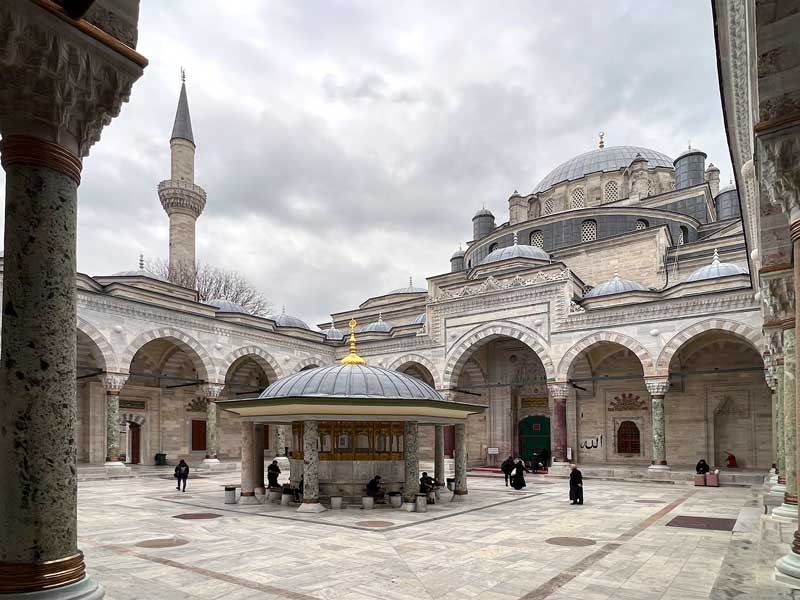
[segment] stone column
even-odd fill
[[[296,511],[316,513],[327,510],[320,502],[319,493],[319,439],[318,422],[308,420],[303,423],[303,469],[304,481],[303,502]]]
[[[454,425],[455,431],[455,446],[454,451],[455,457],[455,472],[454,493],[451,502],[465,502],[468,493],[467,484],[467,458],[466,431],[464,423],[458,423]]]
[[[204,465],[212,468],[220,462],[218,459],[219,445],[218,410],[216,403],[224,387],[224,384],[218,383],[210,383],[202,386],[201,391],[206,400],[206,455],[203,461]]]
[[[669,380],[667,376],[660,378],[650,378],[645,380],[646,385],[651,398],[652,430],[653,449],[650,470],[669,470],[666,458],[665,423],[664,402],[665,396],[669,388]]]
[[[798,517],[797,474],[797,429],[795,373],[795,331],[793,327],[783,331],[783,348],[784,362],[783,375],[784,437],[785,487],[784,491],[783,504],[772,511],[773,519],[784,521],[796,521]]]
[[[775,435],[776,439],[778,475],[777,485],[773,486],[770,493],[780,494],[782,496],[785,489],[785,471],[786,467],[785,460],[784,419],[784,361],[782,356],[776,360],[775,376],[776,390],[775,396],[776,410],[776,428]]]
[[[264,461],[265,429],[263,424],[255,424],[254,429],[253,458],[253,482],[255,494],[263,496],[266,493],[264,481]]]
[[[284,456],[288,453],[286,450],[288,446],[287,442],[286,429],[286,425],[277,425],[275,429],[276,431],[276,446],[277,444],[276,453],[277,456]]]
[[[552,399],[552,403],[553,409],[551,422],[552,438],[552,450],[553,462],[566,462],[567,434],[566,407],[566,402],[569,391],[569,385],[565,382],[556,382],[547,384],[549,394]]]
[[[109,12],[98,29],[81,17],[90,3],[71,5],[72,19],[58,3],[36,3],[23,0],[0,1],[2,92],[0,96],[0,155],[5,174],[5,223],[0,362],[0,538],[0,596],[94,600],[103,596],[102,588],[86,575],[83,555],[77,548],[76,411],[76,236],[77,190],[81,177],[82,159],[100,136],[103,127],[116,116],[147,61],[134,51],[139,5],[125,7],[126,14],[120,14],[115,3],[100,8]],[[121,41],[119,36],[132,35],[133,42]],[[105,31],[112,22],[115,31]]]
[[[124,467],[124,465],[120,460],[120,428],[119,395],[128,378],[127,375],[115,373],[106,373],[103,378],[106,396],[106,459],[105,466],[110,467]]]
[[[256,504],[261,503],[255,494],[254,469],[254,451],[253,447],[255,442],[255,423],[247,421],[241,421],[242,432],[241,443],[241,489],[240,504]]]
[[[417,422],[406,421],[404,424],[404,463],[405,461],[403,496],[404,502],[411,503],[416,503],[416,496],[419,492],[419,470],[417,440]]]
[[[438,485],[443,486],[445,485],[445,460],[444,425],[435,425],[434,456],[434,479]]]

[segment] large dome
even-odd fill
[[[668,156],[660,152],[648,148],[633,146],[614,146],[594,150],[581,154],[559,165],[540,181],[533,191],[533,193],[543,192],[560,183],[579,179],[589,174],[599,172],[612,172],[627,168],[638,153],[647,160],[650,168],[658,167],[673,168],[673,160]]]
[[[379,367],[355,364],[338,364],[332,366],[320,367],[303,371],[276,381],[261,393],[260,398],[300,398],[304,397],[347,398],[374,398],[427,400],[444,401],[443,397],[435,390],[424,382],[403,373]]]

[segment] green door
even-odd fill
[[[528,416],[519,422],[519,433],[520,457],[527,461],[531,460],[535,452],[544,449],[551,451],[550,430],[550,421],[549,417],[541,416]]]

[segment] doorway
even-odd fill
[[[519,436],[519,454],[522,459],[528,461],[532,461],[535,454],[540,454],[542,449],[546,449],[549,456],[552,456],[551,449],[550,426],[550,418],[545,416],[528,416],[520,421],[518,426]]]
[[[129,440],[129,445],[130,451],[129,455],[130,459],[130,464],[140,464],[141,456],[141,427],[138,423],[128,422]]]

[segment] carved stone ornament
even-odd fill
[[[577,314],[584,313],[585,309],[574,301],[571,300],[570,303],[569,313],[572,314]]]
[[[568,280],[570,271],[564,270],[556,272],[538,272],[529,278],[524,278],[518,275],[508,279],[498,280],[494,276],[490,276],[479,285],[464,286],[454,290],[444,290],[437,296],[433,298],[429,297],[429,302],[437,302],[482,294],[497,291]]]
[[[649,378],[644,381],[651,396],[659,396],[663,397],[669,390],[669,378]]]
[[[621,393],[612,400],[609,404],[608,411],[634,411],[647,410],[647,403],[639,397],[641,396],[631,393]]]
[[[224,384],[214,383],[208,383],[200,386],[200,392],[202,396],[208,399],[214,400],[218,399],[224,387]]]
[[[773,321],[794,318],[795,308],[795,294],[793,277],[791,272],[773,275],[761,275],[761,281],[762,285],[761,290],[761,298],[763,306],[763,310],[766,320]]]
[[[785,212],[790,213],[790,218],[798,218],[792,212],[797,213],[800,208],[800,141],[798,137],[800,130],[788,131],[782,131],[775,134],[759,137],[761,194],[773,205],[778,206]]]
[[[103,377],[103,382],[106,392],[110,394],[119,394],[124,386],[128,379],[128,374],[110,373],[106,373]]]
[[[186,408],[187,412],[207,412],[208,400],[205,396],[198,396],[191,399]]]
[[[568,383],[557,382],[555,383],[548,383],[547,387],[549,395],[554,399],[566,399],[568,396],[570,387]]]

